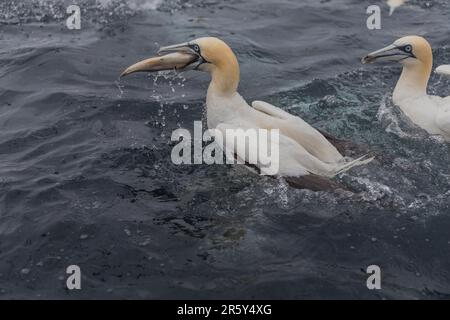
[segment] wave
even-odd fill
[[[4,1],[0,2],[0,24],[7,24],[30,23],[37,22],[46,23],[64,20],[69,16],[66,11],[68,6],[73,4],[73,1],[65,0],[61,1],[57,0],[31,0],[26,2],[20,1]],[[79,0],[76,4],[80,7],[82,18],[94,22],[112,21],[121,18],[128,17],[147,10],[157,10],[163,2],[162,0]]]

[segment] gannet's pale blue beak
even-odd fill
[[[388,46],[384,48],[371,53],[364,57],[361,61],[364,64],[372,63],[376,61],[394,61],[396,62],[401,61],[410,57],[415,57],[412,51],[412,47],[410,45],[402,46],[397,46],[393,44]]]
[[[158,54],[163,54],[177,52],[192,54],[196,54],[190,46],[188,42],[184,43],[178,44],[162,47],[158,50]]]

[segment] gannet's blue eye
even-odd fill
[[[412,46],[411,45],[407,45],[404,47],[404,51],[408,53],[411,53],[412,51]]]
[[[196,44],[194,44],[193,47],[194,51],[198,53],[200,52],[200,47]]]

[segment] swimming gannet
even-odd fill
[[[212,37],[205,37],[188,42],[161,48],[158,52],[158,56],[141,61],[127,68],[121,76],[144,71],[148,72],[173,69],[178,71],[193,70],[205,71],[211,73],[211,80],[207,93],[206,101],[207,107],[207,124],[210,129],[216,128],[222,132],[228,129],[279,129],[279,167],[278,176],[284,177],[288,183],[299,188],[306,188],[314,190],[326,190],[333,189],[337,185],[329,179],[355,166],[365,164],[372,160],[364,157],[348,162],[344,158],[334,145],[317,130],[300,118],[290,114],[268,103],[260,101],[254,101],[250,107],[237,91],[240,75],[238,60],[229,46],[220,39]],[[237,147],[234,151],[237,158],[248,160],[248,155]],[[256,166],[261,170],[262,166]]]
[[[389,46],[377,51],[371,53],[362,59],[362,63],[371,63],[377,61],[395,61],[403,64],[403,70],[394,90],[393,95],[393,102],[417,125],[433,135],[441,135],[445,140],[450,141],[450,97],[444,98],[427,94],[427,86],[431,74],[433,62],[433,58],[431,46],[424,38],[417,36],[408,36],[399,39]],[[444,65],[436,68],[436,73],[446,75],[450,75],[450,65]]]

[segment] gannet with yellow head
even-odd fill
[[[240,73],[238,60],[230,47],[220,39],[212,37],[205,37],[184,43],[160,48],[157,56],[139,62],[127,68],[121,76],[144,71],[150,72],[170,69],[179,71],[194,70],[205,71],[211,73],[211,80],[207,93],[206,103],[207,107],[207,123],[209,128],[223,131],[227,129],[279,129],[280,135],[278,144],[280,157],[278,175],[285,177],[288,182],[297,187],[315,190],[325,190],[333,188],[337,185],[328,179],[357,165],[365,164],[371,160],[361,158],[347,162],[334,145],[317,130],[300,118],[292,115],[268,103],[260,101],[254,101],[250,107],[237,91],[240,78]],[[245,151],[242,155],[242,149],[237,147],[234,151],[237,157],[245,160],[249,158]]]
[[[371,53],[362,59],[362,63],[372,63],[376,61],[392,61],[401,63],[403,66],[403,70],[394,90],[393,95],[393,102],[416,124],[432,135],[441,135],[445,140],[450,141],[450,97],[443,98],[438,96],[428,95],[427,90],[428,82],[432,71],[433,61],[432,49],[429,43],[423,37],[415,36],[408,36],[399,39],[392,44],[380,50]],[[436,73],[446,75],[450,75],[450,65],[444,65],[436,68]]]

